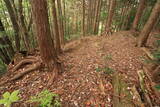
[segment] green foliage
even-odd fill
[[[105,68],[104,69],[104,73],[107,74],[114,74],[112,73],[117,72],[111,68],[107,67]]]
[[[29,101],[30,102],[37,102],[41,104],[38,106],[43,107],[61,107],[61,104],[58,98],[58,95],[50,92],[51,91],[45,90],[43,90],[43,91],[38,94],[39,95],[34,96],[33,95]]]
[[[11,104],[18,101],[19,99],[19,95],[18,97],[19,91],[20,90],[15,90],[17,91],[14,91],[10,94],[9,92],[5,92],[2,96],[3,96],[3,99],[0,99],[0,106],[2,104],[6,107],[11,107]]]
[[[96,68],[96,72],[101,72],[102,71],[106,74],[114,74],[112,73],[117,72],[111,68],[107,67],[103,68]]]
[[[7,66],[5,65],[1,59],[0,60],[0,75],[6,72],[7,70]]]
[[[160,85],[156,85],[155,88],[160,91]]]
[[[153,55],[155,59],[155,61],[154,62],[158,64],[160,64],[160,51],[157,51],[153,53]]]
[[[99,72],[103,69],[100,68],[96,68],[96,72]]]

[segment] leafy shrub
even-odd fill
[[[2,105],[2,104],[6,107],[11,107],[11,104],[18,101],[19,99],[19,95],[18,97],[19,91],[20,90],[16,90],[16,91],[11,92],[13,93],[6,92],[2,95],[3,97],[3,99],[0,99],[0,105]]]
[[[50,92],[51,91],[45,90],[43,90],[43,91],[38,94],[39,95],[34,96],[33,95],[29,101],[30,102],[37,102],[41,104],[38,106],[43,107],[61,107],[61,104],[58,98],[58,95]]]

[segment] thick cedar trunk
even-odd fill
[[[83,17],[82,22],[82,35],[85,36],[85,0],[82,0],[83,8],[83,16],[82,19]]]
[[[160,0],[158,0],[153,9],[152,8],[152,12],[148,20],[145,25],[140,34],[140,37],[138,41],[138,47],[142,47],[146,45],[148,37],[149,37],[149,35],[153,28],[155,24],[158,19],[158,17],[160,13]]]
[[[10,17],[13,27],[13,28],[15,32],[15,40],[17,51],[21,50],[20,49],[20,41],[19,28],[16,17],[15,12],[13,9],[13,8],[9,0],[4,0],[5,3],[9,13]]]
[[[105,27],[106,33],[109,33],[111,30],[111,26],[114,14],[116,5],[116,0],[111,0],[110,3],[111,3],[109,9],[109,15],[106,22],[107,22]]]
[[[56,58],[55,48],[53,47],[54,45],[53,40],[51,38],[51,34],[49,26],[48,12],[47,9],[47,0],[31,0],[31,4],[33,13],[36,30],[36,34],[37,36],[40,49],[40,53],[43,61],[47,66],[49,69],[49,71],[53,71],[54,70],[53,74],[54,73],[57,77],[58,73],[58,68]]]
[[[57,0],[58,11],[59,19],[59,32],[61,39],[61,44],[64,45],[64,32],[63,19],[62,11],[61,0]]]
[[[55,30],[55,34],[56,44],[55,45],[57,46],[55,46],[57,54],[58,55],[61,51],[60,37],[59,30],[58,22],[56,10],[56,5],[55,7],[56,3],[55,5],[55,0],[52,0],[52,11],[54,23]]]
[[[132,26],[132,30],[136,30],[140,19],[142,15],[145,8],[145,4],[146,0],[140,0],[140,1],[136,15]]]

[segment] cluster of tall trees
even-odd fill
[[[64,24],[63,15],[65,10],[64,8],[62,13],[62,4],[61,6],[62,1],[60,0],[49,0],[51,1],[43,0],[31,0],[30,2],[23,0],[3,0],[2,4],[5,4],[5,7],[1,7],[3,10],[4,14],[8,14],[7,15],[2,17],[2,21],[0,18],[0,33],[1,31],[0,43],[1,47],[0,48],[0,57],[3,62],[7,64],[9,64],[14,56],[17,52],[25,51],[29,52],[33,50],[35,48],[34,44],[38,43],[39,48],[40,50],[40,54],[44,63],[45,63],[49,70],[49,71],[53,71],[54,69],[54,75],[56,76],[60,70],[60,63],[56,60],[58,60],[58,55],[62,52],[61,48],[64,44]],[[8,31],[14,31],[12,34],[13,38],[9,35]],[[3,25],[4,22],[6,26]],[[5,30],[5,27],[6,27],[7,30]],[[6,25],[8,24],[10,25],[8,26]],[[7,24],[5,23],[6,20]],[[37,43],[32,43],[35,42]]]
[[[9,64],[13,57],[15,53],[20,51],[25,50],[29,52],[33,49],[38,45],[40,50],[41,56],[43,60],[50,70],[56,69],[60,68],[58,61],[57,62],[58,56],[62,51],[62,48],[65,43],[65,39],[71,38],[71,35],[80,35],[84,36],[89,35],[96,35],[103,32],[108,35],[112,32],[122,30],[126,30],[141,31],[138,43],[138,46],[145,46],[148,37],[150,33],[153,29],[160,29],[160,0],[106,0],[29,0],[1,0],[0,5],[1,13],[0,18],[0,57],[4,63]],[[58,73],[58,69],[56,72]]]

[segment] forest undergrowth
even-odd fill
[[[23,58],[17,62],[11,63],[8,67],[9,71],[3,76],[0,79],[1,82],[8,80],[6,83],[0,86],[0,94],[1,94],[7,91],[11,92],[15,90],[20,90],[21,103],[15,103],[15,106],[31,106],[35,105],[30,103],[26,102],[31,96],[35,95],[48,87],[49,90],[59,95],[62,106],[67,107],[82,106],[86,105],[86,107],[95,106],[107,107],[111,107],[116,99],[120,97],[126,101],[118,102],[124,103],[125,107],[131,107],[137,104],[138,99],[136,95],[132,91],[137,85],[139,80],[137,72],[138,70],[142,69],[144,60],[142,59],[146,57],[144,52],[139,47],[135,47],[136,43],[136,37],[133,36],[131,32],[127,31],[121,31],[109,36],[96,36],[86,37],[72,41],[66,44],[64,48],[64,53],[59,57],[63,63],[64,69],[63,73],[58,77],[59,78],[52,83],[49,87],[47,86],[48,80],[49,82],[50,73],[46,71],[44,65],[39,69],[32,71],[32,73],[27,73],[23,76],[12,81],[9,81],[14,75],[19,74],[27,69],[32,65],[36,63],[34,61],[31,65],[26,63],[15,70],[13,70],[18,63],[22,60],[26,60],[28,56]],[[121,92],[120,95],[116,95],[115,87],[117,87],[116,79],[115,75],[120,75],[120,81],[124,81],[121,84],[123,88],[120,90],[127,90]],[[40,61],[39,53],[38,51],[33,54],[32,53],[32,57],[38,58]],[[154,105],[159,104],[154,96]],[[131,101],[127,101],[129,99]]]

